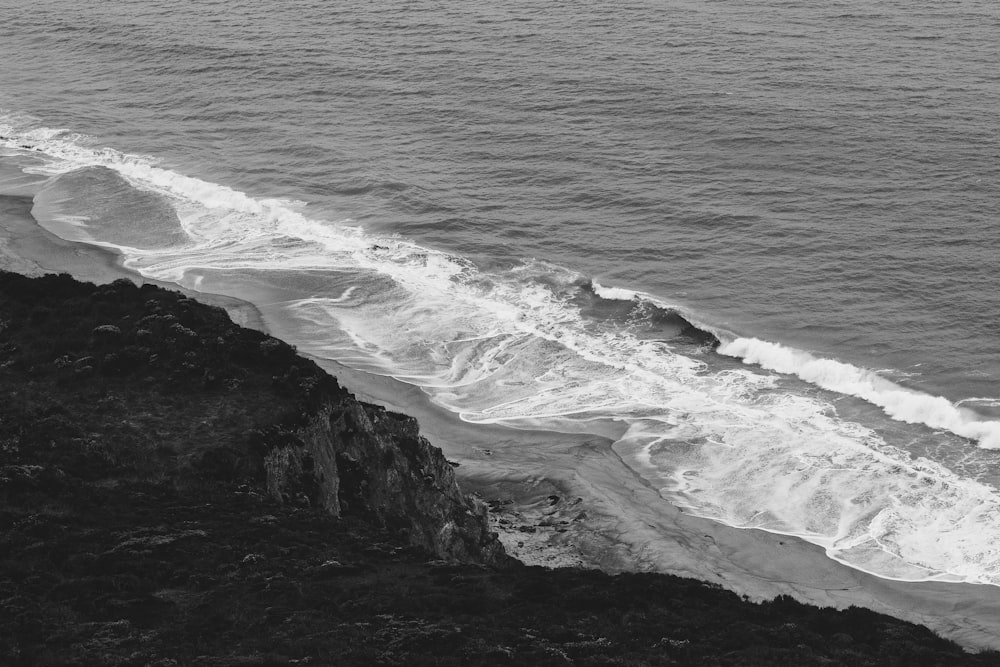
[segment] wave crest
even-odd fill
[[[871,371],[838,361],[816,357],[803,351],[754,338],[738,338],[720,346],[718,352],[770,370],[791,375],[825,389],[860,398],[882,408],[886,414],[898,421],[925,425],[935,429],[942,429],[977,442],[983,448],[1000,449],[1000,422],[979,420],[973,411],[960,407],[944,398],[905,388],[890,381]]]

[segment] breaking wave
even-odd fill
[[[942,429],[977,442],[984,448],[1000,449],[1000,422],[980,420],[976,413],[946,399],[905,388],[888,380],[874,372],[834,360],[818,358],[806,352],[753,338],[738,338],[721,346],[719,352],[771,370],[792,375],[822,388],[863,399],[883,409],[891,418],[908,423],[919,423],[934,429]],[[966,403],[980,399],[966,399]]]
[[[373,373],[389,375],[421,387],[433,401],[470,422],[590,431],[595,420],[618,423],[622,437],[613,445],[623,460],[672,501],[693,513],[733,525],[796,535],[823,546],[831,557],[879,576],[909,580],[935,579],[1000,584],[1000,498],[996,490],[886,442],[877,426],[839,418],[832,401],[845,394],[877,405],[895,421],[946,430],[987,447],[1000,447],[1000,423],[980,421],[969,408],[899,386],[875,373],[706,325],[685,309],[648,294],[600,284],[575,271],[534,259],[486,272],[467,259],[395,237],[370,235],[349,221],[313,218],[303,202],[260,198],[160,167],[151,159],[90,146],[84,137],[0,116],[0,146],[46,158],[25,168],[48,177],[36,198],[36,218],[55,233],[118,249],[126,266],[143,275],[197,289],[248,298],[286,323],[300,349]],[[800,391],[792,378],[826,390]]]

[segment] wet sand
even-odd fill
[[[615,571],[633,570],[666,572],[716,583],[756,600],[783,594],[814,604],[837,607],[862,606],[927,626],[969,648],[1000,648],[1000,587],[926,582],[916,583],[889,581],[848,568],[826,557],[821,548],[798,539],[752,530],[740,530],[688,515],[668,503],[620,460],[607,437],[464,423],[431,402],[420,389],[394,380],[354,371],[330,360],[316,360],[361,398],[416,416],[425,435],[461,466],[456,470],[463,487],[494,503],[493,522],[512,553],[530,563],[550,566],[581,565]],[[40,227],[30,215],[31,196],[0,196],[0,268],[32,275],[64,271],[79,279],[101,283],[124,277],[137,282],[150,282],[124,269],[116,252],[59,238]],[[225,307],[237,322],[288,338],[279,319],[239,298],[182,290],[206,302]]]
[[[756,601],[786,594],[802,601],[837,608],[860,606],[925,625],[969,648],[1000,648],[1000,587],[934,582],[899,582],[879,578],[840,564],[826,556],[822,548],[799,539],[755,530],[740,530],[684,513],[662,498],[616,456],[606,438],[465,424],[429,402],[420,390],[386,378],[374,378],[329,364],[327,368],[361,396],[419,418],[422,432],[460,466],[457,471],[464,486],[487,500],[514,502],[500,506],[495,520],[506,543],[514,554],[532,564],[553,566],[581,564],[613,572],[626,570],[664,572],[714,582]]]
[[[235,322],[248,327],[264,329],[264,324],[256,308],[246,301],[216,294],[196,293],[173,284],[146,279],[124,268],[119,254],[111,249],[79,242],[64,240],[41,227],[31,215],[32,199],[29,195],[0,195],[0,269],[36,276],[48,273],[67,273],[79,280],[101,284],[125,277],[138,284],[149,283],[185,293],[204,302],[226,308]]]

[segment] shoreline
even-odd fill
[[[737,529],[683,513],[661,497],[623,463],[605,437],[470,424],[430,402],[419,388],[385,377],[373,376],[315,356],[311,357],[362,399],[417,417],[424,435],[460,466],[455,472],[463,489],[492,502],[494,525],[513,554],[534,565],[595,567],[610,572],[635,571],[661,572],[710,581],[756,601],[784,594],[812,604],[837,607],[861,606],[926,626],[968,648],[1000,648],[1000,587],[955,583],[895,581],[876,577],[833,561],[819,547],[797,538],[754,530]],[[122,278],[159,285],[226,309],[236,323],[284,338],[281,322],[269,317],[266,310],[238,297],[199,292],[144,278],[124,268],[116,251],[83,243],[66,241],[46,231],[30,216],[31,197],[0,195],[0,267],[30,275],[62,271],[82,280],[100,283]]]
[[[27,195],[0,195],[0,267],[30,276],[36,276],[45,273],[68,273],[79,280],[101,284],[122,278],[151,284],[181,292],[200,301],[225,308],[234,322],[246,327],[267,331],[260,312],[251,302],[222,295],[193,291],[172,283],[167,283],[146,278],[125,268],[120,255],[112,249],[77,241],[67,241],[41,227],[31,214],[32,197]]]

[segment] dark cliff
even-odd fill
[[[864,610],[832,611],[781,599],[758,606],[703,582],[650,574],[609,575],[574,568],[552,571],[512,564],[486,529],[484,505],[463,495],[443,454],[419,435],[415,420],[355,400],[336,380],[274,338],[235,326],[221,309],[201,305],[176,293],[122,281],[98,287],[57,275],[31,279],[0,272],[0,665],[494,665],[848,664],[852,665],[997,664],[997,654],[969,655],[923,628]]]
[[[41,465],[45,475],[72,474],[70,464],[85,459],[92,487],[102,481],[155,484],[183,494],[214,495],[237,491],[265,493],[279,502],[323,509],[332,516],[355,515],[385,527],[441,558],[496,565],[506,559],[498,540],[487,531],[487,506],[459,491],[452,469],[440,451],[419,435],[416,420],[355,399],[337,381],[285,343],[261,333],[234,325],[223,310],[197,303],[180,294],[123,280],[100,287],[53,275],[32,279],[8,273],[0,275],[0,360],[6,404],[23,411],[13,419],[1,416],[6,466]],[[45,439],[53,444],[47,453],[38,451]],[[118,421],[108,434],[107,416]]]
[[[263,439],[267,453],[264,460],[268,493],[277,500],[322,507],[335,516],[353,514],[373,521],[405,536],[412,545],[423,547],[442,558],[497,565],[508,561],[498,540],[488,529],[486,504],[460,492],[452,468],[440,451],[419,434],[415,419],[355,400],[349,396],[323,403],[303,424],[288,430],[279,429],[267,431]]]

